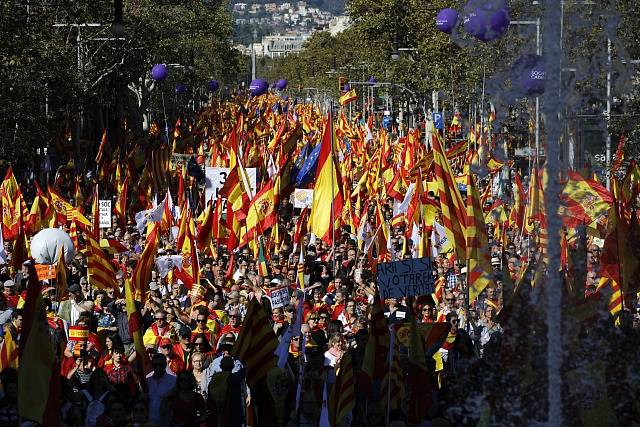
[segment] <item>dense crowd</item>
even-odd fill
[[[405,222],[396,221],[394,207],[399,201],[387,195],[364,211],[362,220],[372,225],[363,246],[360,231],[345,224],[336,229],[332,245],[299,227],[307,209],[294,208],[291,199],[280,199],[275,226],[256,238],[256,243],[228,251],[224,239],[213,241],[206,251],[198,251],[199,283],[189,284],[177,277],[176,268],[166,268],[166,257],[183,256],[183,268],[191,258],[182,253],[171,227],[158,235],[148,280],[140,289],[128,289],[149,243],[149,234],[132,220],[113,215],[110,227],[100,229],[100,240],[108,242],[105,252],[115,274],[116,287],[101,287],[88,272],[91,253],[88,231],[69,222],[57,225],[73,237],[76,251],[61,289],[59,277],[35,280],[32,260],[16,265],[17,245],[5,239],[0,276],[4,288],[0,302],[0,321],[3,325],[0,419],[1,425],[18,425],[18,394],[19,360],[11,354],[8,342],[20,343],[29,283],[39,283],[48,322],[48,334],[61,378],[59,416],[61,426],[272,426],[332,425],[327,418],[327,401],[340,403],[341,412],[332,407],[331,420],[339,426],[425,425],[519,425],[546,417],[546,333],[544,291],[547,281],[547,249],[539,228],[526,234],[515,224],[490,220],[495,197],[484,199],[491,268],[489,284],[470,300],[466,260],[457,259],[451,245],[435,245],[433,234],[426,254],[433,260],[433,293],[381,300],[376,277],[377,263],[415,258],[418,251]],[[626,295],[623,309],[612,312],[607,292],[600,284],[604,240],[580,234],[569,246],[561,275],[564,292],[562,328],[567,336],[562,369],[565,388],[562,406],[571,425],[606,425],[592,422],[613,413],[621,426],[637,421],[639,389],[637,361],[640,327],[637,295]],[[250,357],[272,345],[266,365],[278,365],[254,382],[261,362]],[[383,222],[390,232],[382,244],[370,244],[378,238],[375,224]],[[442,200],[427,188],[423,203],[437,206]],[[136,350],[135,334],[139,331],[145,354]],[[74,204],[71,186],[60,195]],[[479,183],[483,195],[492,184],[490,179]],[[192,217],[199,216],[204,206],[195,202]],[[136,293],[135,299],[127,300],[128,290]],[[119,194],[106,195],[118,204]],[[463,188],[463,201],[470,204]],[[92,201],[85,200],[87,213]]]

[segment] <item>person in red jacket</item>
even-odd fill
[[[173,346],[173,342],[169,339],[163,337],[160,342],[159,348],[161,353],[166,357],[169,370],[175,374],[177,374],[182,371],[186,370],[186,364],[179,355],[174,352]]]
[[[20,296],[16,291],[15,284],[14,280],[8,280],[4,282],[4,288],[3,295],[6,301],[7,308],[15,308],[17,307]]]

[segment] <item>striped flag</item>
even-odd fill
[[[474,301],[477,297],[491,281],[491,277],[492,271],[490,249],[488,243],[487,231],[478,190],[472,173],[467,174],[467,217],[466,238],[467,252],[466,256],[468,268],[469,302]]]
[[[331,390],[328,403],[329,411],[329,418],[332,426],[338,426],[343,419],[352,411],[355,406],[356,396],[354,378],[354,368],[351,354],[348,350],[342,358],[336,372],[336,379]]]
[[[182,216],[176,247],[183,256],[182,269],[175,272],[175,277],[183,281],[188,290],[195,284],[199,284],[200,280],[200,270],[195,237],[195,228],[189,207],[185,206]]]
[[[333,238],[333,231],[335,227],[335,220],[340,218],[343,207],[343,197],[340,190],[339,180],[333,157],[333,142],[334,140],[331,113],[329,112],[325,124],[321,148],[318,159],[311,211],[309,222],[309,230],[331,246]]]
[[[161,193],[168,185],[169,171],[170,147],[164,146],[156,150],[152,151],[151,158],[151,173],[154,189],[156,193]]]
[[[388,356],[390,349],[390,342],[387,321],[382,311],[379,301],[375,301],[372,307],[370,320],[369,335],[366,346],[359,379],[359,389],[368,396],[372,390],[374,381],[378,381],[382,382],[388,375]]]
[[[456,255],[459,260],[465,259],[466,253],[466,243],[465,239],[466,221],[466,210],[459,191],[455,177],[452,171],[441,143],[439,135],[435,133],[432,139],[432,144],[434,156],[434,169],[436,177],[441,208],[443,224],[446,230],[448,240],[453,244]]]
[[[265,310],[259,302],[254,298],[249,303],[247,311],[243,321],[240,333],[232,351],[232,354],[237,357],[246,366],[246,376],[247,384],[251,387],[255,387],[260,380],[264,379],[270,370],[276,366],[277,359],[274,353],[278,344],[278,340],[270,324]]]
[[[94,188],[93,194],[92,209],[91,217],[92,223],[92,231],[95,238],[98,239],[100,236],[100,230],[99,226],[100,222],[99,219],[100,215],[99,208],[99,189],[97,183]]]
[[[111,263],[103,251],[98,241],[88,234],[85,234],[88,251],[88,270],[89,280],[91,284],[96,286],[101,289],[114,289],[118,293],[119,291],[116,279],[116,273]]]
[[[156,222],[147,236],[147,240],[146,245],[140,257],[132,274],[132,285],[134,290],[139,293],[140,297],[143,298],[146,294],[149,281],[150,283],[151,271],[154,265],[154,259],[158,242],[158,230],[159,226]]]

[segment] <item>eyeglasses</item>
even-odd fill
[[[458,323],[459,321],[459,319],[451,319],[451,323]]]
[[[207,321],[207,319],[197,319],[196,322],[199,323],[206,323]]]
[[[237,318],[241,317],[239,315],[231,314],[230,313],[229,318]]]
[[[195,347],[196,346],[201,346],[205,344],[202,342],[194,342]]]
[[[453,298],[446,298],[446,301],[451,302],[456,300]]]
[[[422,312],[427,312],[432,310],[429,308],[424,308],[423,307]]]
[[[155,319],[156,321],[161,320],[165,320],[165,317],[156,317]]]

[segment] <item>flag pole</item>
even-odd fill
[[[335,172],[334,157],[334,133],[332,111],[333,113],[333,101],[330,102],[328,117],[329,121],[328,126],[330,126],[331,138],[331,148],[330,152],[331,170],[331,216],[332,242],[332,273],[335,279],[336,271],[336,265],[335,242],[335,216],[334,207],[335,191],[334,176],[336,176]]]

